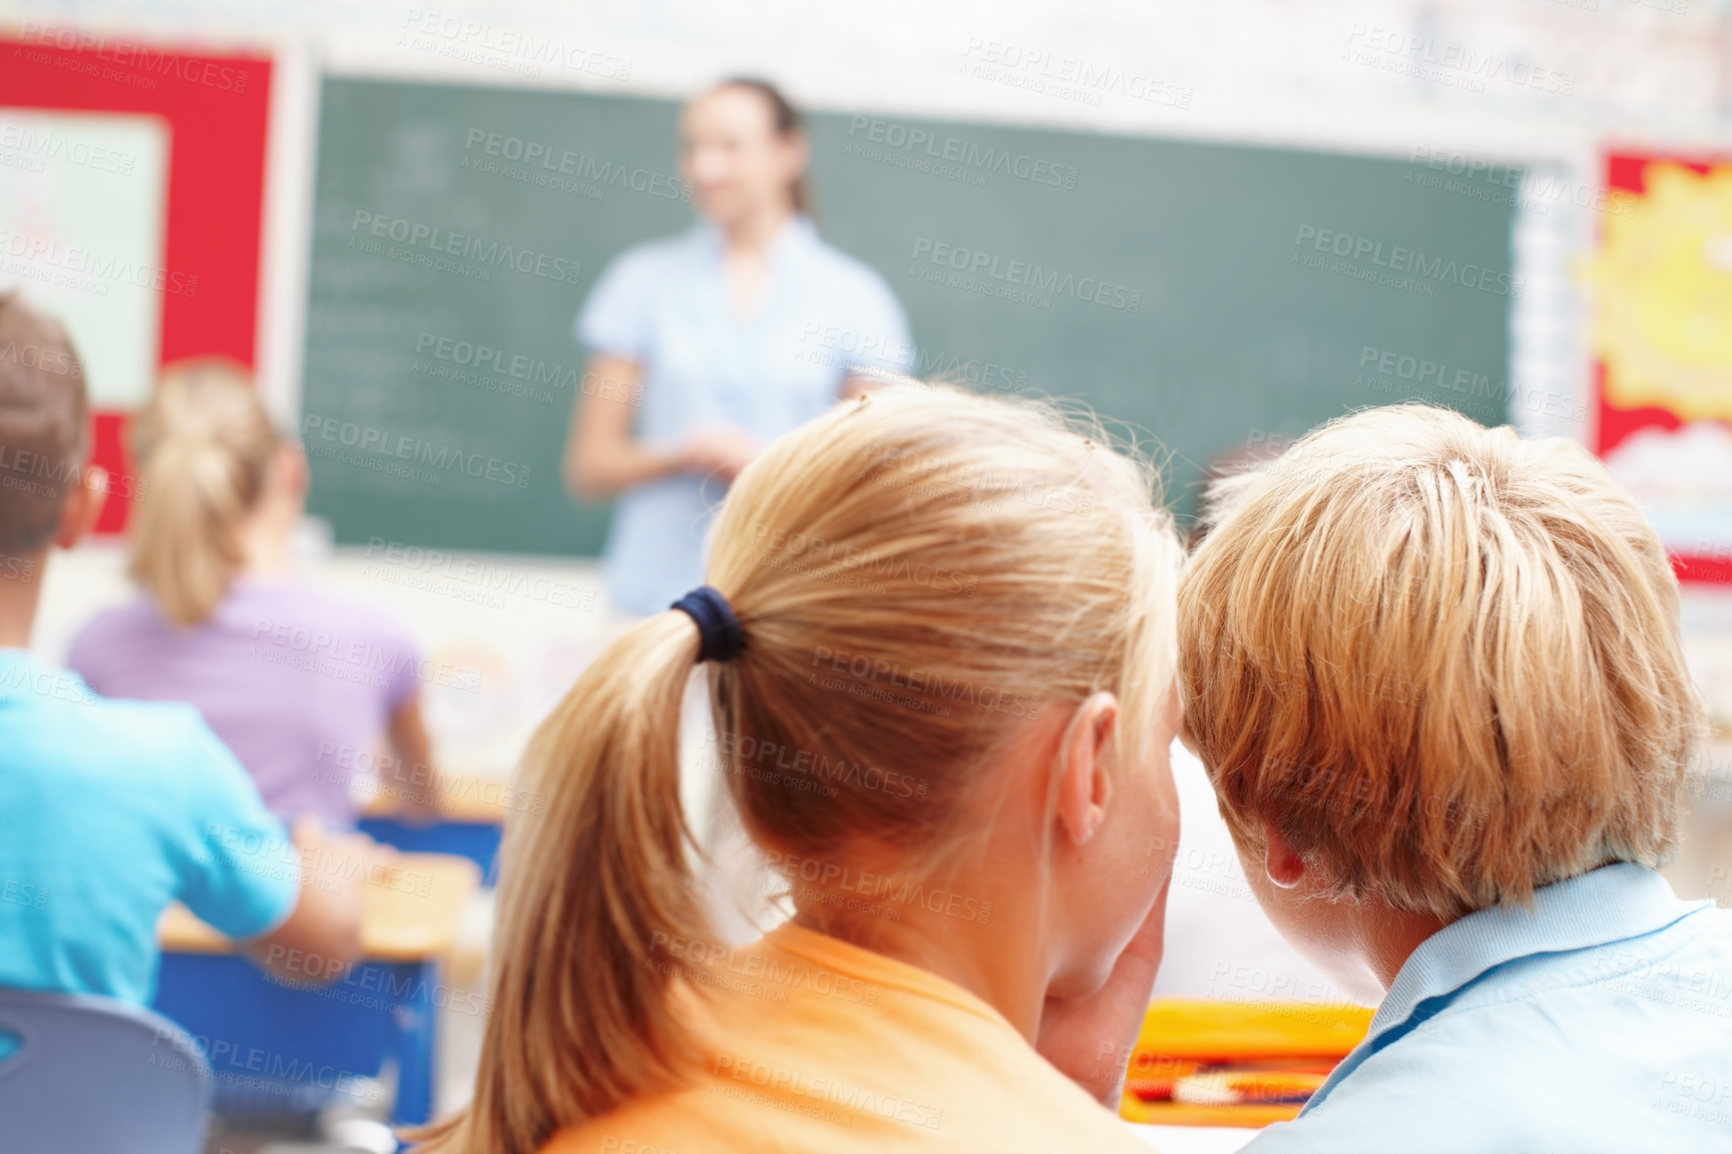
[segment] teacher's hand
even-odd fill
[[[689,470],[730,482],[761,451],[757,440],[739,429],[725,426],[720,426],[695,432],[683,448],[686,466]]]
[[[1128,943],[1103,986],[1090,994],[1068,999],[1048,998],[1042,1015],[1036,1047],[1055,1067],[1116,1113],[1130,1053],[1147,1010],[1163,950],[1168,885],[1163,885],[1143,925]]]

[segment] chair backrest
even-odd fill
[[[99,1150],[131,1154],[197,1154],[202,1148],[211,1072],[191,1037],[165,1017],[103,997],[0,989],[0,1051],[7,1033],[18,1035],[17,1049],[0,1060],[0,1149],[19,1154],[90,1154]]]

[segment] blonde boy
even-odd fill
[[[1677,586],[1662,546],[1636,507],[1589,454],[1566,441],[1526,441],[1443,410],[1403,406],[1359,413],[1317,429],[1250,483],[1196,555],[1181,592],[1180,673],[1188,733],[1208,769],[1254,890],[1280,930],[1343,988],[1382,1002],[1369,1034],[1293,1122],[1266,1130],[1252,1151],[1700,1151],[1732,1149],[1732,918],[1705,902],[1681,903],[1656,871],[1677,850],[1686,779],[1703,723],[1680,650]]]

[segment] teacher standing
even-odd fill
[[[658,612],[702,581],[705,538],[712,514],[731,480],[768,442],[819,415],[858,384],[853,375],[861,369],[908,370],[914,358],[905,315],[886,283],[874,270],[821,240],[809,214],[805,175],[810,149],[797,112],[774,87],[759,80],[729,80],[689,103],[680,120],[680,168],[701,220],[682,234],[633,246],[609,263],[576,318],[576,336],[590,353],[582,396],[574,413],[562,468],[568,489],[583,500],[618,498],[603,561],[613,604],[634,616]]]

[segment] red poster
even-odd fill
[[[200,54],[30,21],[17,38],[0,41],[0,276],[65,319],[86,363],[96,415],[95,459],[118,480],[98,528],[117,532],[125,522],[130,481],[121,452],[121,427],[162,364],[193,355],[219,354],[254,365],[270,69],[267,57]]]

